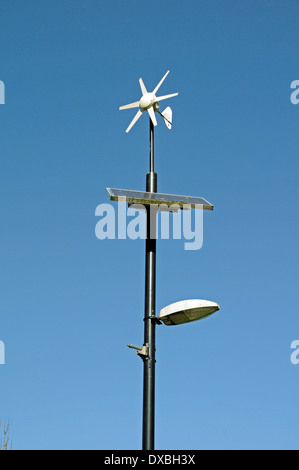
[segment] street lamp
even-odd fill
[[[143,450],[155,450],[155,400],[156,324],[177,325],[202,319],[218,311],[219,307],[217,303],[201,300],[186,300],[169,305],[161,310],[160,316],[156,317],[156,214],[158,210],[162,210],[160,206],[173,211],[196,208],[204,210],[213,210],[213,205],[201,197],[180,196],[157,193],[157,175],[154,170],[154,128],[157,124],[155,113],[159,113],[170,130],[172,126],[172,112],[169,107],[160,114],[159,110],[159,102],[178,95],[177,93],[156,98],[156,94],[169,72],[167,72],[152,93],[148,93],[142,78],[139,81],[143,97],[138,101],[121,107],[120,109],[140,108],[126,131],[129,132],[137,121],[146,110],[149,115],[150,129],[150,139],[149,172],[146,176],[146,192],[127,190],[106,188],[107,194],[112,201],[126,201],[129,205],[136,204],[142,204],[146,211],[147,231],[145,257],[145,297],[144,320],[144,343],[142,347],[131,344],[127,346],[136,350],[138,355],[142,358],[144,365],[143,392]],[[150,208],[155,205],[154,218]]]
[[[177,302],[165,307],[160,311],[160,316],[157,318],[161,321],[167,326],[178,325],[195,321],[203,319],[215,313],[221,309],[218,304],[214,302],[203,300],[191,300],[186,300]]]

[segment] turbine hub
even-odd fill
[[[155,101],[155,97],[153,93],[148,93],[144,95],[143,95],[141,99],[140,98],[139,106],[141,110],[146,110],[151,107],[154,103]]]

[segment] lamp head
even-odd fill
[[[194,321],[200,320],[209,316],[220,310],[220,308],[218,304],[214,302],[203,300],[193,299],[191,300],[186,300],[174,303],[164,308],[160,311],[160,315],[158,319],[168,326],[182,324]]]

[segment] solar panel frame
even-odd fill
[[[130,204],[140,204],[145,206],[152,205],[167,205],[167,207],[171,207],[173,205],[178,205],[180,209],[194,209],[213,210],[214,206],[202,197],[184,196],[159,193],[154,193],[142,191],[129,190],[110,188],[106,188],[106,192],[111,201],[124,201]]]

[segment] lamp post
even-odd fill
[[[176,325],[201,319],[210,315],[219,310],[219,306],[213,302],[198,300],[190,300],[178,302],[162,309],[158,318],[156,314],[156,216],[160,204],[172,210],[173,205],[182,210],[186,209],[197,208],[208,210],[213,210],[213,206],[203,198],[162,194],[157,193],[157,175],[154,169],[154,128],[157,124],[155,113],[160,114],[168,128],[171,129],[172,123],[172,112],[169,107],[163,113],[159,113],[159,101],[172,97],[178,94],[167,95],[157,98],[156,94],[169,72],[167,72],[152,93],[148,93],[142,79],[139,80],[143,96],[139,101],[122,107],[119,109],[127,109],[139,107],[138,111],[126,132],[130,131],[144,111],[148,111],[150,126],[150,139],[149,172],[146,176],[146,192],[106,188],[108,196],[114,201],[125,200],[130,204],[142,204],[146,208],[147,232],[145,251],[145,296],[144,319],[144,343],[142,348],[131,344],[127,347],[137,350],[137,354],[142,358],[144,364],[143,385],[143,425],[142,448],[147,451],[155,449],[155,376],[156,354],[156,324]]]
[[[156,231],[156,217],[152,217],[149,205],[146,209],[147,227],[146,249],[145,266],[145,299],[144,322],[144,346],[148,353],[143,357],[144,367],[144,380],[143,403],[143,450],[154,450],[155,420],[155,372],[156,332],[156,239],[153,235]],[[157,175],[154,171],[154,127],[150,118],[150,169],[146,179],[146,191],[150,193],[157,193]]]

